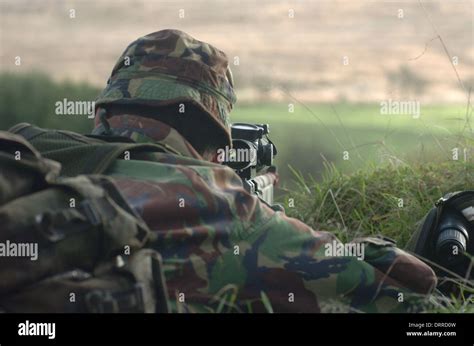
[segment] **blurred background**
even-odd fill
[[[64,99],[93,101],[105,84],[115,62],[127,45],[140,36],[166,28],[180,29],[221,49],[228,55],[234,75],[238,100],[231,120],[270,124],[271,136],[279,151],[277,159],[284,186],[290,186],[296,175],[320,179],[325,161],[347,172],[391,162],[424,162],[453,160],[453,148],[459,148],[459,160],[472,160],[473,153],[464,138],[473,138],[470,99],[470,89],[474,83],[473,1],[377,1],[355,0],[334,1],[194,0],[190,1],[136,0],[69,1],[65,0],[0,0],[0,129],[5,130],[16,123],[26,121],[40,126],[65,129],[86,133],[92,128],[92,121],[84,115],[55,115],[55,103]],[[416,103],[420,108],[419,117],[401,113],[383,114],[381,104],[388,101]]]

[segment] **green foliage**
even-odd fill
[[[13,125],[20,122],[29,122],[42,127],[66,129],[83,133],[89,132],[93,125],[92,120],[83,115],[59,115],[55,114],[55,103],[60,102],[65,98],[71,101],[94,101],[100,90],[85,83],[74,83],[69,81],[65,81],[60,83],[54,82],[47,74],[36,72],[32,72],[23,74],[11,73],[0,73],[0,84],[3,86],[0,89],[0,129],[6,130]]]
[[[448,192],[470,189],[474,186],[474,163],[453,161],[449,163],[436,163],[420,165],[386,165],[382,167],[372,166],[349,175],[341,173],[334,165],[327,164],[327,169],[321,181],[309,183],[297,178],[300,189],[285,196],[283,202],[289,215],[300,219],[315,229],[323,229],[336,233],[344,242],[360,236],[382,234],[396,240],[399,247],[404,247],[420,219],[424,216],[433,205],[435,201]],[[294,207],[289,207],[289,198],[294,198]]]

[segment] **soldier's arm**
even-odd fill
[[[351,256],[341,256],[335,251],[331,254],[326,253],[327,245],[341,244],[331,233],[313,230],[305,224],[282,213],[273,211],[254,196],[245,191],[239,178],[231,169],[218,165],[200,163],[192,166],[128,161],[117,166],[114,175],[119,188],[142,215],[152,232],[153,238],[150,245],[162,254],[170,298],[182,292],[186,303],[201,303],[205,305],[217,294],[230,285],[238,289],[238,302],[259,300],[262,291],[268,296],[276,311],[317,311],[340,304],[355,311],[407,311],[425,297],[437,282],[432,270],[416,258],[396,248],[390,243],[375,239],[364,241],[364,260]]]
[[[246,275],[243,287],[246,292],[251,291],[254,295],[259,291],[265,292],[276,310],[285,311],[311,312],[320,310],[331,311],[338,305],[344,310],[374,312],[409,311],[415,309],[435,286],[436,278],[432,270],[422,262],[405,252],[394,247],[392,243],[374,238],[361,240],[360,245],[364,247],[363,256],[346,256],[337,253],[343,246],[331,233],[315,231],[300,221],[288,217],[280,212],[274,212],[263,205],[256,208],[257,218],[268,221],[256,222],[249,234],[241,243],[244,249],[241,264]]]

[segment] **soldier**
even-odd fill
[[[336,248],[343,246],[331,233],[313,230],[303,223],[271,209],[256,197],[246,192],[239,177],[229,168],[217,163],[216,149],[231,145],[229,116],[236,101],[232,77],[225,54],[211,45],[197,40],[185,33],[177,30],[163,30],[142,37],[131,43],[116,63],[106,87],[96,101],[96,135],[123,136],[137,142],[152,142],[162,146],[163,152],[153,156],[139,155],[116,161],[106,172],[131,205],[143,218],[153,233],[149,246],[158,251],[163,258],[167,288],[174,311],[204,311],[218,304],[215,298],[231,287],[237,292],[236,307],[244,311],[266,311],[260,299],[263,291],[276,312],[325,312],[338,305],[345,311],[386,312],[416,311],[437,284],[432,269],[413,256],[397,248],[389,241],[376,238],[359,239],[353,243],[362,246],[364,258],[339,254]]]

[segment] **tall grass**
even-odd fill
[[[295,171],[296,180],[299,187],[296,191],[290,192],[279,201],[286,206],[286,213],[303,221],[315,229],[330,231],[337,235],[344,243],[357,237],[381,235],[389,237],[396,241],[398,247],[404,248],[423,217],[433,206],[435,201],[447,193],[474,188],[474,162],[453,161],[443,163],[386,165],[382,167],[372,166],[349,175],[341,173],[334,165],[327,163],[323,179],[317,182],[304,180],[299,173]],[[474,283],[467,283],[463,280],[452,279],[460,292],[455,295],[446,296],[436,289],[430,300],[431,304],[426,312],[467,312],[474,313]]]
[[[295,172],[299,189],[288,193],[282,200],[288,214],[301,220],[316,229],[325,229],[338,235],[344,242],[358,236],[383,234],[397,241],[399,247],[404,247],[417,223],[433,205],[435,201],[449,192],[474,188],[474,162],[453,161],[418,165],[386,165],[382,167],[373,165],[349,175],[341,173],[334,165],[327,163],[325,173],[321,182],[303,180],[299,173]]]

